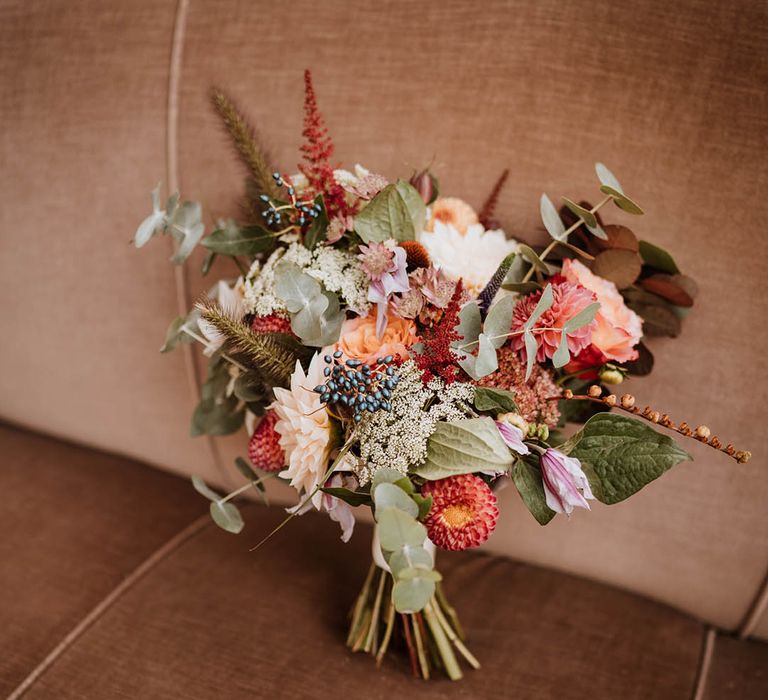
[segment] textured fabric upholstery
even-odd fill
[[[598,2],[406,2],[251,2],[228,0],[165,2],[4,2],[0,8],[0,268],[7,296],[2,318],[11,338],[0,347],[0,415],[9,420],[173,469],[233,483],[232,455],[243,449],[242,436],[224,443],[218,463],[208,442],[187,440],[188,416],[194,401],[183,352],[164,359],[156,354],[168,321],[178,310],[167,241],[136,253],[127,244],[157,181],[178,180],[184,196],[203,201],[208,222],[234,212],[241,174],[205,102],[210,83],[229,89],[259,124],[278,164],[289,169],[296,160],[301,123],[301,70],[310,65],[341,161],[359,161],[388,175],[404,174],[434,159],[445,192],[462,195],[477,206],[504,166],[512,170],[499,210],[508,233],[532,242],[542,238],[536,205],[541,192],[587,197],[595,192],[592,163],[605,160],[649,213],[639,221],[611,215],[673,251],[681,266],[701,283],[699,300],[679,340],[653,342],[659,365],[651,378],[633,383],[631,389],[681,420],[706,422],[718,434],[756,451],[754,462],[740,468],[697,445],[688,446],[696,461],[679,467],[629,502],[540,529],[525,512],[512,488],[503,493],[504,518],[488,549],[594,578],[642,593],[725,628],[737,629],[756,599],[765,575],[768,483],[761,446],[765,411],[766,340],[765,247],[757,242],[768,215],[762,188],[768,174],[766,156],[768,10],[763,2],[642,1],[626,5]],[[172,102],[178,110],[178,142],[168,139],[168,90],[174,26],[182,58]],[[204,286],[192,264],[187,302]],[[762,615],[756,631],[768,637],[768,615]]]

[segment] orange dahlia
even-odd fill
[[[426,483],[422,488],[422,495],[433,497],[433,502],[425,523],[430,540],[438,547],[448,550],[460,550],[479,546],[485,542],[494,531],[499,514],[496,497],[486,483],[478,476],[471,474],[464,474]]]

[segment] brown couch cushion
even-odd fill
[[[3,697],[20,683],[68,633],[150,555],[204,512],[205,507],[184,481],[127,460],[0,425],[0,495],[0,693]]]
[[[741,700],[751,698],[768,698],[768,644],[734,639],[727,637],[719,637],[715,642],[713,659],[703,687],[705,691],[702,700]]]

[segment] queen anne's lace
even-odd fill
[[[341,301],[353,311],[363,316],[367,314],[370,306],[367,300],[368,286],[368,279],[355,255],[342,250],[326,246],[319,246],[312,252],[298,242],[294,242],[285,249],[279,249],[272,253],[263,265],[258,261],[253,264],[244,283],[244,301],[247,312],[262,316],[286,311],[285,306],[275,293],[274,269],[280,261],[293,262],[308,274],[320,282],[327,291],[339,294]]]
[[[427,454],[427,442],[439,421],[459,420],[468,417],[468,405],[473,401],[474,387],[469,384],[456,382],[446,385],[441,379],[434,379],[425,386],[421,377],[421,372],[412,360],[402,365],[398,371],[400,380],[393,392],[390,411],[379,411],[366,418],[359,426],[360,456],[357,473],[361,484],[367,483],[379,468],[391,468],[406,473],[423,462]]]

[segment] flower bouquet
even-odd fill
[[[182,264],[200,243],[207,252],[201,273],[209,274],[217,258],[228,258],[230,270],[189,313],[170,324],[163,352],[180,343],[199,341],[209,359],[208,376],[192,420],[192,434],[224,435],[248,427],[248,458],[236,462],[247,483],[223,496],[195,477],[193,486],[209,500],[212,519],[228,532],[239,533],[244,523],[233,499],[250,488],[262,491],[267,478],[286,480],[299,494],[284,523],[310,510],[324,511],[340,525],[344,542],[353,534],[356,507],[370,507],[375,523],[371,567],[352,609],[347,645],[381,659],[394,644],[405,646],[414,674],[427,679],[437,668],[453,679],[461,678],[463,665],[478,667],[436,570],[436,550],[461,550],[482,545],[493,533],[499,517],[494,487],[510,479],[534,518],[543,525],[596,499],[609,505],[625,499],[690,455],[656,425],[708,444],[743,463],[751,456],[711,435],[705,426],[692,427],[609,389],[629,375],[648,374],[654,361],[644,339],[656,335],[676,336],[697,292],[693,281],[681,273],[670,253],[601,218],[609,204],[635,216],[643,212],[604,165],[596,165],[600,196],[595,204],[563,197],[560,210],[543,194],[539,206],[550,243],[540,250],[507,237],[494,220],[497,201],[507,174],[502,174],[479,213],[461,199],[439,196],[437,179],[428,169],[393,182],[358,165],[351,172],[332,167],[333,145],[319,111],[309,71],[305,75],[304,160],[291,175],[270,166],[254,132],[226,94],[214,89],[211,98],[248,172],[242,222],[222,221],[206,236],[199,204],[172,195],[162,209],[158,189],[153,194],[153,212],[135,232],[137,248],[161,231],[179,239],[172,262]],[[560,431],[569,421],[583,424],[567,436]]]

